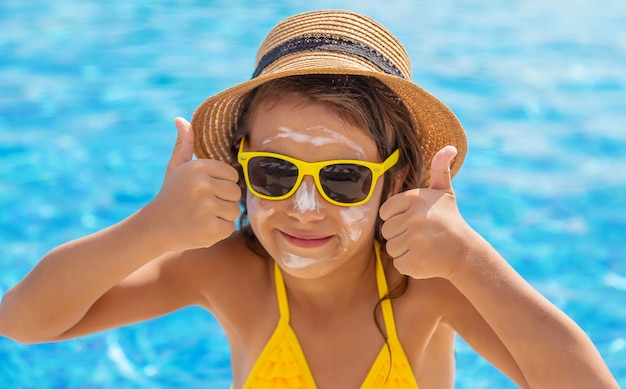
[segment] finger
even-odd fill
[[[215,199],[215,216],[220,219],[229,222],[233,222],[239,217],[241,210],[240,206],[237,202],[221,200],[222,199]]]
[[[228,181],[236,184],[239,180],[239,173],[234,167],[227,163],[219,160],[209,159],[197,159],[187,165],[187,168],[195,172],[198,176],[202,176],[203,178],[208,180],[215,179]]]
[[[225,180],[227,179],[214,178],[214,193],[215,197],[221,200],[229,202],[238,202],[241,198],[241,189],[236,182],[238,181]]]
[[[409,250],[410,246],[410,240],[406,231],[401,234],[387,240],[385,248],[387,252],[392,258],[396,258],[404,254]]]
[[[405,200],[406,192],[402,192],[391,197],[384,202],[379,209],[379,215],[382,220],[385,221],[396,215],[406,212],[410,206],[410,202]]]
[[[194,142],[194,134],[190,123],[183,118],[177,117],[174,121],[178,134],[172,155],[168,164],[167,170],[170,170],[192,160],[193,156]]]
[[[439,150],[433,158],[431,165],[430,182],[429,188],[453,193],[453,189],[452,187],[450,165],[452,160],[457,154],[457,149],[453,146],[448,145]]]
[[[393,240],[386,242],[386,250],[389,255],[395,260],[404,256],[410,251],[408,244],[404,243],[399,239],[393,239]]]
[[[415,273],[412,268],[411,254],[410,251],[406,251],[399,256],[394,257],[393,262],[394,267],[402,274],[409,275],[414,278],[418,278],[414,273]]]
[[[212,225],[213,229],[216,233],[215,238],[219,238],[221,240],[228,238],[236,229],[235,223],[233,221],[229,221],[218,218],[213,220]],[[212,241],[208,246],[214,245],[212,244],[216,243]]]
[[[395,238],[401,235],[407,231],[407,227],[406,218],[401,214],[392,217],[382,223],[381,230],[381,234],[386,240],[390,240]]]

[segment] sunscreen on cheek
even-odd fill
[[[268,218],[274,214],[275,209],[269,205],[269,202],[264,202],[268,205],[264,205],[260,198],[252,194],[248,193],[246,201],[247,202],[248,216],[250,224],[253,229],[255,234],[261,241],[265,240],[264,228]]]
[[[365,205],[343,208],[338,212],[342,220],[342,228],[344,235],[353,241],[358,241],[362,234],[363,230],[371,219],[367,215],[371,208]]]

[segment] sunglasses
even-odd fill
[[[355,206],[365,203],[372,197],[377,179],[398,162],[399,156],[399,150],[395,150],[384,162],[380,163],[356,160],[337,160],[314,162],[307,162],[279,154],[268,152],[254,152],[244,151],[245,137],[241,141],[238,156],[238,161],[242,166],[247,187],[255,195],[266,200],[283,200],[294,194],[301,183],[305,175],[312,176],[319,192],[325,200],[332,204],[342,206]]]

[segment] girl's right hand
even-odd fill
[[[240,214],[239,200],[241,196],[241,190],[238,184],[239,177],[236,169],[224,162],[218,160],[204,159],[193,160],[194,134],[190,123],[182,118],[176,118],[174,122],[178,131],[178,137],[170,160],[167,167],[163,184],[157,196],[139,212],[149,219],[149,225],[153,226],[157,244],[163,245],[164,251],[172,251],[208,247],[230,236],[235,229],[234,222]]]

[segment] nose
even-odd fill
[[[290,216],[295,216],[301,218],[304,216],[316,218],[317,219],[321,214],[321,208],[323,201],[323,199],[317,189],[313,177],[305,176],[296,192],[292,197],[293,207],[289,209]]]

